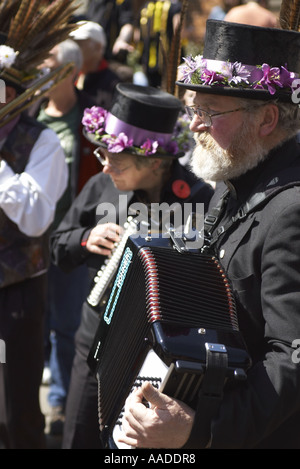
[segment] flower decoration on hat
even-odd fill
[[[191,56],[184,58],[184,62],[179,68],[182,83],[196,85],[207,85],[213,87],[234,87],[253,89],[259,89],[268,91],[272,96],[280,89],[293,90],[293,81],[298,77],[295,73],[287,70],[285,66],[277,67],[273,67],[266,63],[254,66],[244,64],[237,62],[233,63],[217,60],[204,59],[200,54],[194,58]]]
[[[172,136],[167,139],[160,137],[154,139],[146,138],[141,144],[137,145],[134,143],[134,139],[127,135],[125,131],[122,131],[117,134],[109,133],[105,130],[110,113],[102,107],[93,106],[85,109],[82,121],[85,132],[92,137],[95,143],[104,144],[109,152],[114,153],[118,153],[126,151],[132,152],[139,155],[149,156],[162,155],[177,155],[180,151],[184,155],[194,144],[193,135],[189,128],[190,122],[186,114],[180,115],[176,123]]]
[[[16,59],[17,55],[14,49],[8,46],[4,45],[0,45],[0,68],[7,68],[11,67],[14,63]]]

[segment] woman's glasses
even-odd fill
[[[106,166],[115,173],[118,174],[120,174],[124,172],[128,169],[133,166],[132,164],[128,166],[123,168],[119,167],[118,163],[110,163],[107,158],[102,154],[102,150],[99,146],[95,151],[94,149],[94,154],[100,162],[104,168],[104,166]]]

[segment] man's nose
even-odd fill
[[[204,124],[203,119],[196,114],[195,114],[190,124],[190,130],[197,133],[205,131],[207,131],[208,128],[209,127]]]

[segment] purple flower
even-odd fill
[[[271,95],[275,94],[276,90],[276,86],[283,87],[283,83],[282,85],[280,78],[280,68],[276,67],[272,67],[272,68],[267,64],[263,64],[262,66],[263,76],[259,84],[267,86],[268,90]]]
[[[174,155],[178,153],[179,149],[178,143],[174,140],[172,140],[165,146],[165,150],[169,153]]]
[[[296,77],[295,73],[291,72],[289,72],[286,68],[282,66],[281,68],[280,79],[281,82],[283,87],[286,88],[292,88],[292,84],[294,80]]]
[[[178,67],[178,68],[180,72],[180,80],[181,80],[185,83],[191,83],[192,81],[192,77],[195,72],[199,72],[202,73],[202,71],[206,66],[207,61],[201,56],[199,55],[194,58],[190,56],[183,58],[184,62],[186,62]]]
[[[196,71],[197,67],[196,61],[190,56],[183,58],[184,62],[186,62],[178,67],[180,72],[180,79],[185,83],[189,83],[191,82],[191,78],[194,72]]]
[[[228,79],[229,84],[235,84],[237,85],[242,83],[243,81],[245,84],[249,84],[248,79],[250,75],[250,71],[248,70],[246,66],[238,62],[234,62],[236,63],[230,64],[230,75]]]
[[[252,86],[253,89],[259,89],[263,90],[265,89],[263,85],[258,82],[259,83],[254,83]]]
[[[127,135],[124,132],[120,133],[118,137],[113,135],[111,136],[107,136],[103,137],[102,141],[107,144],[107,150],[110,152],[114,153],[118,153],[122,152],[126,148],[131,147],[133,143],[133,139],[129,139]]]
[[[156,153],[159,145],[158,141],[155,141],[148,139],[139,147],[144,150],[145,150],[145,155],[149,155],[154,154]]]
[[[84,111],[84,114],[82,119],[82,123],[85,128],[86,131],[90,133],[94,133],[97,131],[103,131],[107,115],[107,111],[104,108],[100,107],[94,106],[90,108],[86,108]]]
[[[207,70],[209,69],[205,69],[202,73],[201,75],[201,79],[204,83],[206,85],[220,84],[224,84],[225,78],[222,74],[219,74],[218,72]]]

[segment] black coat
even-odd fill
[[[300,337],[300,149],[297,140],[293,139],[271,152],[267,160],[254,169],[229,184],[230,194],[225,213],[218,226],[224,225],[254,193],[258,199],[265,192],[279,189],[278,193],[266,203],[241,220],[221,236],[216,244],[216,251],[232,284],[237,303],[239,324],[253,362],[246,382],[233,390],[227,389],[218,414],[213,420],[211,426],[211,448],[300,448],[300,369],[298,353],[293,342]],[[211,207],[217,205],[215,196],[211,202]],[[201,416],[197,416],[196,422],[201,426]],[[286,183],[290,183],[286,190],[281,190]]]

